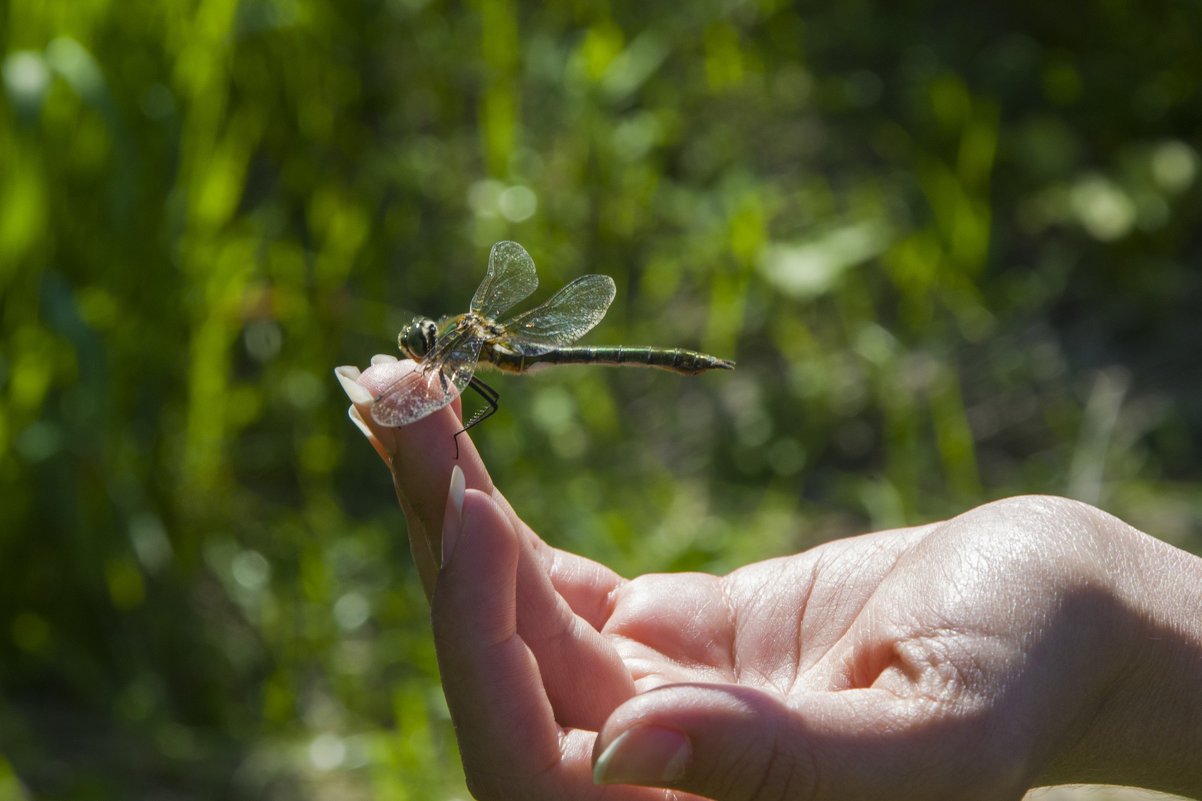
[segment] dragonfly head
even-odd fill
[[[400,349],[405,356],[419,362],[434,348],[437,332],[437,324],[428,318],[416,317],[402,329],[398,337],[398,342]]]

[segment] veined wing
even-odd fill
[[[372,417],[381,425],[396,427],[415,422],[446,406],[468,386],[477,365],[482,340],[470,332],[451,332],[412,372],[403,376],[383,391],[375,400],[371,408]]]
[[[604,316],[616,293],[615,284],[609,276],[593,274],[577,278],[540,306],[516,316],[504,324],[511,343],[533,353],[572,343],[593,328]]]
[[[470,309],[492,320],[496,320],[503,312],[530,296],[537,287],[538,280],[534,263],[527,251],[518,243],[510,241],[500,241],[491,247],[486,276],[476,291],[471,302]]]

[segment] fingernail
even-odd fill
[[[358,369],[353,367],[338,367],[334,372],[340,384],[350,400],[356,404],[367,404],[372,402],[374,398],[371,392],[355,380],[359,373]]]
[[[368,440],[378,454],[386,464],[392,465],[394,456],[398,446],[396,441],[389,436],[395,429],[382,428],[385,437],[388,441],[387,445],[379,440],[376,434],[363,418],[358,407],[352,404],[348,409],[348,417],[352,422]]]
[[[374,437],[373,433],[362,417],[355,405],[351,405],[348,409],[348,416],[352,422],[364,435],[370,439]]]
[[[465,478],[463,472],[459,466],[455,465],[452,469],[447,503],[443,521],[441,565],[445,567],[453,555],[461,529],[462,521],[462,513],[465,491]]]
[[[656,726],[638,726],[620,735],[608,746],[597,760],[594,767],[594,782],[598,784],[615,784],[670,785],[683,777],[691,754],[691,745],[687,737],[679,731]]]

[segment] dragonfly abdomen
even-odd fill
[[[536,354],[506,352],[490,348],[487,353],[480,354],[500,370],[511,372],[528,372],[545,366],[579,364],[652,367],[684,375],[694,375],[713,369],[733,369],[734,362],[690,350],[647,347],[614,347],[563,347]]]

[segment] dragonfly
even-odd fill
[[[416,369],[393,382],[374,397],[370,412],[377,423],[395,428],[418,421],[446,406],[469,387],[478,393],[487,403],[453,436],[458,459],[458,437],[498,411],[499,393],[475,375],[479,366],[516,374],[528,374],[545,367],[572,364],[622,365],[658,368],[684,375],[694,375],[713,369],[733,369],[735,362],[686,349],[646,347],[589,347],[571,346],[602,320],[617,292],[611,277],[594,273],[576,278],[543,304],[500,322],[499,317],[532,294],[539,285],[534,261],[519,243],[502,240],[491,247],[486,275],[474,293],[468,312],[436,321],[418,315],[397,335],[401,353],[418,364]]]

